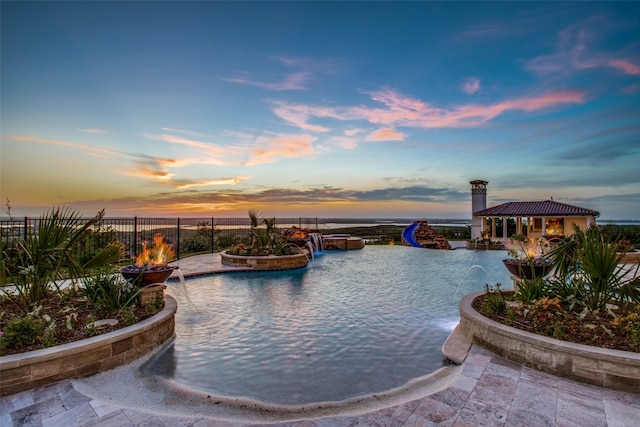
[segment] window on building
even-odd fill
[[[549,235],[559,236],[564,235],[564,218],[550,218],[546,220],[546,234]]]

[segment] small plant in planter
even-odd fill
[[[258,224],[260,215],[256,210],[250,210],[249,215],[251,223],[250,242],[246,244],[240,243],[225,252],[229,255],[246,256],[292,255],[292,244],[287,242],[286,238],[279,233],[275,223],[275,218],[267,219],[263,219],[264,228],[260,228]]]
[[[488,316],[495,315],[502,316],[506,314],[508,310],[508,305],[502,293],[500,283],[496,283],[495,287],[485,283],[485,295],[482,301],[480,308],[481,313]]]
[[[513,258],[505,259],[502,262],[512,275],[516,276],[522,279],[532,279],[538,277],[545,277],[551,270],[551,263],[544,255],[542,242],[539,240],[532,241],[528,237],[521,234],[517,234],[510,237],[511,244],[515,246],[508,250],[508,254]]]

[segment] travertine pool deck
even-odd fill
[[[398,426],[507,426],[640,426],[640,395],[621,392],[579,383],[521,366],[473,344],[463,365],[444,369],[446,375],[439,388],[423,387],[406,394],[404,398],[386,399],[364,405],[354,404],[310,416],[246,410],[228,410],[211,401],[204,405],[201,399],[189,397],[189,393],[171,395],[157,391],[163,386],[142,386],[135,378],[136,364],[100,374],[86,379],[70,380],[0,398],[0,425],[5,426],[186,426],[203,427],[208,426],[235,427],[254,425],[297,427]],[[188,258],[177,262],[184,275],[211,273],[230,269],[220,264],[219,256],[213,254]]]

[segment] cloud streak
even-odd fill
[[[47,139],[29,136],[7,136],[2,139],[65,147],[82,151],[89,155],[102,158],[125,159],[131,161],[131,166],[124,169],[123,174],[127,176],[139,177],[161,183],[173,188],[184,188],[221,185],[234,185],[249,178],[245,176],[218,178],[202,178],[197,180],[181,179],[173,179],[177,175],[170,170],[201,161],[194,159],[174,159],[149,155],[141,153],[132,153],[119,150],[107,149],[90,145],[59,140]],[[177,141],[198,146],[194,141],[182,139],[178,137]]]
[[[425,129],[440,128],[464,128],[480,126],[509,111],[533,112],[556,108],[568,104],[581,104],[587,101],[585,92],[577,90],[552,91],[536,96],[511,99],[492,104],[470,104],[447,108],[434,107],[430,104],[392,90],[382,90],[366,93],[374,101],[384,105],[384,108],[362,106],[352,107],[321,107],[299,104],[277,103],[273,110],[274,114],[291,124],[305,130],[313,131],[316,127],[307,122],[313,118],[324,119],[329,118],[344,121],[364,121],[377,125],[388,127],[405,127]],[[327,131],[326,127],[318,127],[318,131]]]
[[[459,191],[445,188],[422,186],[390,187],[379,189],[362,191],[332,186],[319,186],[321,187],[299,189],[287,188],[272,188],[251,192],[230,189],[201,191],[197,190],[187,190],[174,193],[169,192],[152,194],[145,198],[122,198],[109,201],[110,209],[120,210],[135,203],[138,213],[142,210],[165,212],[183,211],[191,214],[206,213],[229,210],[240,211],[262,205],[274,206],[303,207],[318,209],[322,206],[337,204],[347,204],[355,206],[359,204],[392,202],[431,203],[468,203],[469,196],[468,191]],[[95,202],[89,202],[93,205],[100,206]],[[76,205],[83,205],[79,201]]]
[[[306,85],[311,77],[311,72],[305,71],[287,74],[281,82],[262,82],[243,77],[225,78],[221,79],[228,82],[252,86],[273,91],[288,91],[293,90],[297,91],[306,89]]]
[[[210,142],[186,138],[177,135],[167,134],[143,134],[147,138],[183,146],[193,150],[193,155],[176,161],[174,167],[182,167],[194,164],[199,164],[221,166],[254,166],[266,163],[271,163],[283,158],[309,157],[314,155],[315,151],[312,143],[316,140],[315,136],[303,134],[268,133],[256,137],[231,131],[230,135],[236,138],[235,145],[222,145]]]
[[[78,128],[77,131],[88,133],[99,134],[108,134],[109,132],[108,130],[99,128]]]
[[[616,70],[626,75],[640,76],[640,63],[637,57],[630,56],[620,52],[614,52],[598,51],[591,49],[589,42],[592,38],[590,28],[591,22],[584,24],[571,26],[560,32],[558,36],[558,44],[555,52],[544,55],[540,55],[526,62],[525,69],[540,74],[549,74],[553,73],[566,74],[576,71],[598,68],[608,68]],[[597,18],[589,21],[600,22]]]

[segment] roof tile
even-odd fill
[[[596,217],[600,215],[598,211],[558,202],[551,200],[543,201],[515,202],[509,202],[475,212],[473,216],[510,216],[514,217],[537,216],[592,216]]]

